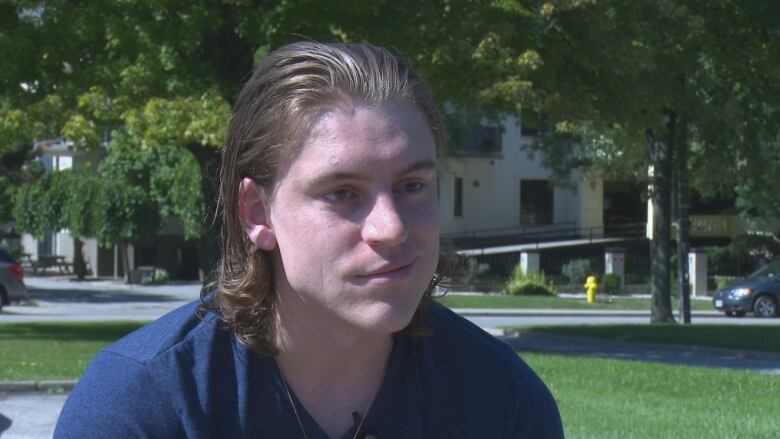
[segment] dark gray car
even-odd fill
[[[0,248],[0,310],[4,306],[9,304],[13,301],[23,300],[27,298],[27,292],[26,287],[23,281],[23,271],[19,264],[5,251]]]
[[[773,317],[778,316],[778,304],[780,304],[780,261],[775,261],[765,266],[743,279],[715,292],[713,299],[713,305],[718,311],[722,311],[729,316],[742,316],[751,311],[756,317]]]

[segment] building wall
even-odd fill
[[[581,229],[589,228],[593,229],[596,234],[599,230],[603,226],[603,211],[604,207],[603,198],[603,179],[588,180],[583,178],[579,182],[578,187],[579,195],[579,224]]]
[[[479,230],[520,227],[520,182],[524,179],[535,179],[550,180],[551,172],[543,167],[539,155],[530,156],[523,146],[535,141],[532,136],[522,136],[518,119],[508,116],[504,121],[501,154],[496,156],[468,157],[451,156],[441,160],[439,167],[440,224],[442,234],[461,233]],[[553,191],[553,222],[557,227],[562,223],[570,223],[573,227],[600,222],[602,202],[588,202],[588,213],[583,216],[580,198],[581,184],[570,187],[555,187]],[[454,181],[456,177],[463,178],[462,208],[464,214],[460,217],[454,217]],[[597,197],[594,192],[589,198]],[[574,175],[575,180],[580,177]]]
[[[29,254],[33,260],[38,260],[38,241],[34,239],[31,235],[27,234],[22,234],[21,240],[22,252]]]

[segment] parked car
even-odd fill
[[[756,317],[774,317],[779,315],[780,293],[780,261],[774,261],[746,277],[715,292],[713,299],[713,305],[718,311],[722,311],[728,316],[742,316],[751,311]]]
[[[4,306],[9,304],[13,301],[18,301],[27,297],[27,291],[23,279],[23,271],[20,265],[4,250],[0,249],[0,310]]]

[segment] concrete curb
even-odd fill
[[[66,393],[71,391],[77,382],[76,380],[45,380],[41,381],[0,381],[0,393],[33,393],[37,392],[54,393]]]

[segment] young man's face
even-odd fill
[[[436,268],[439,252],[438,210],[435,166],[436,158],[434,137],[425,118],[415,106],[401,103],[372,106],[350,102],[322,114],[315,122],[300,151],[288,166],[283,168],[268,202],[269,222],[278,247],[275,269],[277,274],[280,300],[305,313],[309,317],[340,321],[373,332],[391,333],[403,329],[409,322]]]

